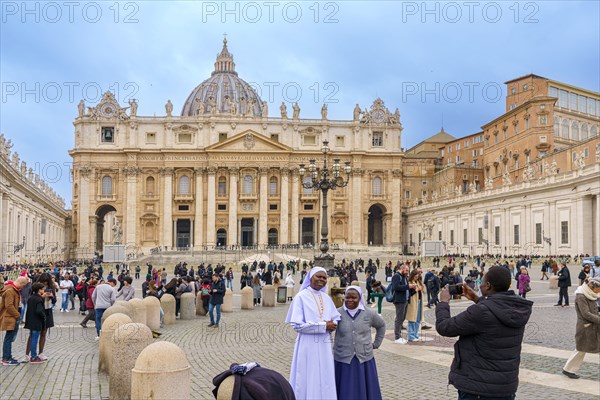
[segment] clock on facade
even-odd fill
[[[384,118],[384,113],[382,110],[378,110],[373,112],[373,121],[377,122],[375,123],[379,123],[383,122]]]

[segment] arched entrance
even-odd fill
[[[113,206],[109,205],[102,205],[97,209],[96,214],[96,236],[95,251],[102,253],[105,240],[108,242],[114,242],[115,240],[114,236],[111,231],[115,223],[114,219],[115,219],[116,210]],[[122,226],[121,231],[122,233]],[[121,240],[122,243],[122,237]]]
[[[384,228],[383,220],[383,216],[385,212],[385,208],[381,205],[377,204],[373,204],[369,209],[368,222],[368,245],[383,245],[384,243],[383,226]]]
[[[227,232],[225,229],[221,228],[222,229],[218,229],[216,233],[217,237],[217,246],[227,246]]]

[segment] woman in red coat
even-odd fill
[[[87,298],[85,306],[86,306],[87,314],[84,319],[80,324],[83,328],[87,328],[87,322],[91,320],[95,320],[95,309],[92,299],[92,295],[95,289],[98,282],[96,279],[92,279],[88,284],[87,289]]]

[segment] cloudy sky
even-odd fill
[[[49,181],[70,207],[69,158],[67,151],[73,147],[73,121],[77,113],[77,104],[82,97],[88,106],[97,103],[103,91],[112,90],[123,105],[131,98],[139,99],[138,115],[164,115],[164,103],[170,98],[177,113],[194,87],[210,76],[216,55],[221,49],[225,32],[241,78],[254,85],[274,116],[281,101],[299,101],[302,117],[319,118],[321,105],[327,101],[330,119],[351,119],[355,103],[367,108],[379,96],[392,111],[398,106],[404,128],[403,147],[408,148],[443,128],[455,136],[468,135],[505,111],[505,80],[532,73],[599,92],[600,82],[600,10],[598,1],[508,1],[487,2],[314,1],[302,2],[201,2],[185,1],[71,2],[1,1],[0,62],[1,99],[0,130],[15,143],[13,149]]]

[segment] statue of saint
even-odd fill
[[[268,118],[268,104],[267,102],[263,100],[262,103],[262,117],[267,118]]]
[[[558,171],[557,164],[556,160],[553,160],[551,166],[550,165],[551,174],[553,175],[557,175]]]
[[[281,117],[283,119],[287,119],[287,108],[284,102],[283,101],[280,107]]]
[[[169,98],[165,106],[166,114],[167,117],[172,117],[173,105]]]
[[[130,101],[129,99],[130,109],[130,116],[134,117],[135,116],[137,115],[138,104],[137,101],[138,100],[132,99]]]
[[[228,98],[228,104],[229,110],[232,115],[236,115],[237,113],[237,105],[233,98],[229,97],[231,98]]]
[[[218,111],[217,110],[217,102],[215,97],[211,96],[210,98],[209,96],[209,101],[210,111],[211,115],[216,115]]]
[[[250,98],[246,103],[246,109],[245,116],[252,117],[254,116],[254,108],[255,102],[256,102],[254,98]]]
[[[359,121],[360,119],[361,110],[358,103],[356,105],[353,112],[353,120],[355,121]]]
[[[321,115],[323,120],[326,120],[327,118],[328,108],[327,110],[327,105],[328,104],[324,103],[321,109]]]
[[[293,105],[293,119],[296,120],[299,118],[300,108],[297,102]]]
[[[78,115],[80,118],[84,116],[85,110],[85,104],[83,98],[78,104]]]
[[[205,107],[204,103],[201,99],[197,98],[195,99],[196,105],[196,114],[201,116],[203,115],[205,111]]]

